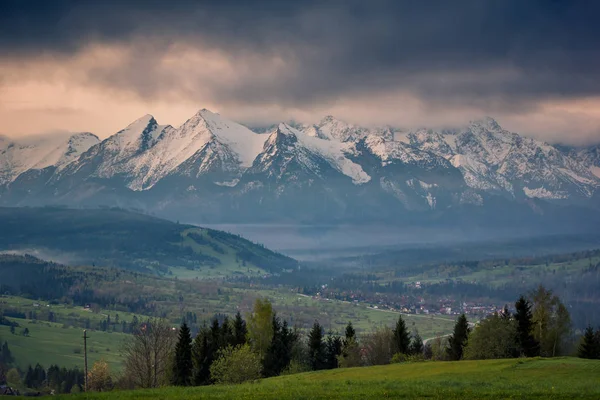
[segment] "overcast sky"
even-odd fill
[[[127,1],[1,0],[0,5],[0,132],[9,136],[58,131],[91,131],[105,138],[148,112],[161,122],[177,126],[203,107],[243,123],[258,125],[292,119],[313,122],[328,114],[363,125],[388,124],[405,128],[458,126],[487,114],[497,119],[505,128],[553,142],[576,144],[600,142],[600,1],[519,0],[323,1]]]

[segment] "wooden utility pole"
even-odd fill
[[[84,371],[85,375],[84,378],[85,392],[89,391],[88,390],[88,371],[87,350],[87,329],[82,332],[84,333],[83,337],[84,341]]]

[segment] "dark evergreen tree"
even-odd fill
[[[200,331],[194,340],[192,349],[193,367],[194,365],[193,374],[193,385],[207,385],[211,383],[210,374],[210,367],[214,359],[214,354],[210,345],[210,332],[205,325]]]
[[[233,322],[233,337],[232,342],[233,346],[239,346],[245,344],[247,340],[247,331],[246,322],[242,318],[241,313],[238,311]]]
[[[447,353],[450,360],[461,360],[463,356],[463,352],[466,345],[468,341],[470,330],[466,316],[463,313],[458,319],[455,325],[453,333],[449,338],[448,341]]]
[[[31,365],[29,365],[25,376],[24,381],[25,386],[29,388],[33,388],[34,382],[34,373],[33,369]]]
[[[221,348],[226,347],[229,345],[234,345],[234,337],[232,327],[227,316],[226,316],[223,321],[221,325],[219,342]]]
[[[510,320],[511,316],[511,314],[508,308],[508,305],[505,305],[501,313],[500,314],[502,318],[506,320]]]
[[[415,332],[414,336],[412,338],[409,350],[409,354],[414,355],[423,355],[424,349],[423,341],[421,337],[418,332]]]
[[[288,327],[287,321],[283,321],[283,324],[278,317],[274,315],[272,320],[273,328],[273,337],[263,360],[263,373],[265,377],[268,377],[280,375],[289,365],[291,361],[293,347],[297,339],[298,335]]]
[[[81,391],[84,380],[84,372],[76,368],[70,369],[60,368],[56,365],[52,365],[48,368],[47,375],[47,386],[59,393],[70,393],[76,385]]]
[[[540,352],[540,348],[539,344],[535,339],[532,332],[533,327],[531,305],[529,301],[523,296],[521,296],[515,304],[516,311],[514,317],[517,323],[516,330],[516,346],[517,352],[516,356],[523,356],[530,357],[539,356]]]
[[[344,344],[346,344],[350,342],[352,340],[356,338],[356,333],[351,321],[349,321],[346,327],[345,332],[345,339]]]
[[[2,345],[0,349],[0,363],[2,363],[6,365],[10,365],[14,362],[14,358],[10,350],[7,342],[5,341]]]
[[[325,366],[325,354],[323,340],[323,330],[320,324],[316,321],[315,321],[312,328],[309,333],[308,337],[309,359],[309,363],[312,370],[322,370]]]
[[[578,349],[578,357],[582,358],[591,359],[596,359],[600,358],[600,343],[597,342],[597,337],[600,336],[596,334],[591,326],[587,326],[580,345]]]
[[[7,382],[7,378],[6,376],[8,369],[4,364],[0,362],[0,385],[5,385]]]
[[[175,348],[175,355],[171,380],[173,385],[182,386],[188,386],[191,382],[193,366],[192,359],[192,341],[189,328],[185,322],[180,326],[178,341]]]
[[[29,388],[35,388],[35,389],[43,387],[46,381],[46,373],[44,369],[40,364],[36,364],[35,368],[29,365],[24,381],[25,385]]]
[[[214,355],[221,348],[225,346],[226,344],[222,342],[222,331],[217,317],[215,316],[212,321],[210,328],[210,343],[211,349]]]
[[[393,331],[393,352],[395,353],[408,354],[410,345],[410,335],[407,330],[405,322],[402,317],[402,315],[400,315],[395,328]]]
[[[343,342],[340,336],[333,334],[331,331],[327,336],[325,343],[325,369],[333,369],[338,368],[338,357],[342,354]]]

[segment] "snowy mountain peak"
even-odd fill
[[[337,119],[332,116],[325,116],[316,127],[318,131],[317,135],[313,134],[309,135],[332,140],[336,140],[342,142],[356,141],[366,135],[365,129],[345,122]]]
[[[142,126],[144,127],[152,123],[156,123],[156,121],[154,117],[150,114],[146,114],[133,122],[126,127],[126,130],[135,128],[137,126]]]
[[[287,135],[292,135],[297,136],[295,135],[302,134],[299,131],[289,125],[285,123],[280,123],[277,128],[277,131],[282,134]]]
[[[208,109],[202,108],[195,113],[187,122],[194,123],[194,122],[199,123],[201,120],[208,124],[211,121],[218,123],[218,121],[222,121],[223,119],[219,113],[215,113]]]
[[[264,203],[287,195],[299,204],[312,197],[329,210],[344,209],[347,205],[395,209],[394,201],[407,210],[442,210],[465,204],[486,207],[493,196],[520,203],[530,197],[577,205],[594,203],[600,192],[600,147],[574,153],[504,130],[492,117],[473,121],[459,129],[438,131],[430,129],[402,131],[389,127],[361,127],[327,116],[317,124],[305,125],[282,123],[270,127],[267,133],[256,133],[243,126],[207,109],[201,109],[178,128],[160,124],[150,115],[144,115],[102,142],[92,133],[80,133],[66,137],[39,137],[15,141],[0,138],[0,195],[12,191],[14,200],[3,200],[7,204],[17,204],[30,196],[30,188],[39,185],[54,201],[67,203],[102,202],[142,204],[154,209],[180,208],[184,205],[218,211],[232,202],[243,208],[249,203],[277,207],[277,203]],[[29,170],[49,168],[42,172],[19,176]]]
[[[63,156],[56,166],[63,166],[73,161],[83,153],[93,146],[100,142],[99,138],[95,135],[89,132],[82,132],[71,135],[67,143],[67,148]]]
[[[111,162],[121,162],[125,159],[145,151],[155,145],[163,133],[169,126],[160,126],[152,115],[147,114],[136,120],[130,124],[124,129],[120,131],[108,138],[103,142],[103,146],[109,151],[115,154],[116,158]]]
[[[338,122],[340,122],[334,116],[330,115],[325,115],[321,120],[318,125],[324,125],[329,123]]]
[[[481,119],[470,121],[469,126],[474,127],[480,127],[490,131],[501,131],[502,129],[501,127],[496,120],[488,116],[485,117]]]
[[[231,148],[232,151],[237,154],[242,167],[249,167],[252,163],[257,155],[262,151],[263,145],[268,136],[264,134],[256,134],[246,127],[223,117],[219,114],[206,109],[203,109],[198,112],[178,129],[181,137],[188,137],[191,141],[195,135],[198,139],[198,143],[205,142],[203,144],[211,140],[217,140],[221,143]]]
[[[0,148],[0,183],[6,183],[11,182],[24,172],[33,169],[43,169],[49,167],[53,167],[62,168],[74,161],[92,146],[98,143],[99,139],[94,135],[90,133],[75,133],[77,134],[61,135],[50,135],[27,137],[12,141],[7,140],[6,145]]]

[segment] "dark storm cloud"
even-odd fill
[[[317,101],[399,88],[432,103],[464,104],[486,102],[502,109],[534,106],[539,98],[566,98],[600,95],[600,1],[510,0],[408,1],[177,1],[49,1],[5,0],[0,3],[0,54],[12,57],[30,57],[45,53],[67,56],[76,54],[90,44],[145,43],[130,60],[116,68],[99,68],[89,72],[90,81],[110,86],[126,87],[143,96],[154,95],[168,88],[177,89],[180,82],[178,73],[170,74],[152,64],[173,43],[200,44],[231,54],[253,54],[267,58],[279,55],[288,65],[267,78],[251,80],[253,64],[237,82],[213,80],[210,93],[218,101],[300,105]],[[180,91],[194,97],[194,85],[192,76]]]

